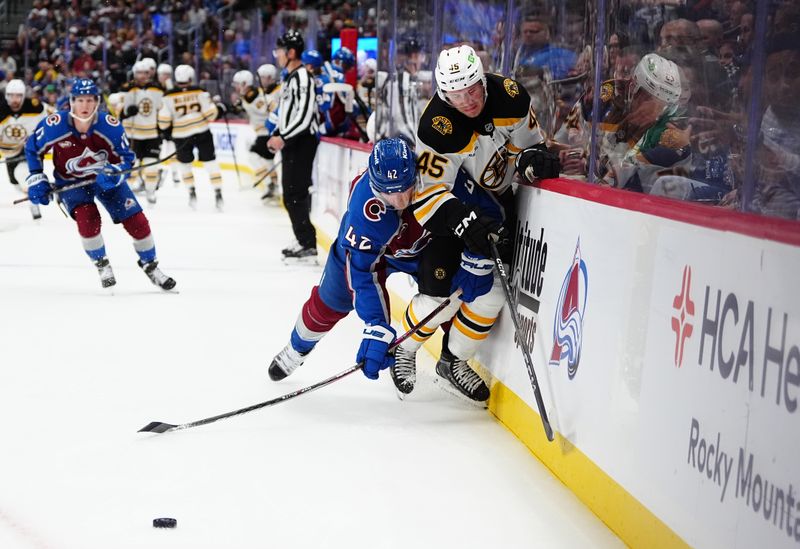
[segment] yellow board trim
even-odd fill
[[[499,380],[491,379],[490,386],[489,412],[510,431],[560,480],[626,544],[634,548],[659,549],[690,549],[689,545],[675,533],[662,521],[569,441],[556,432],[555,442],[548,442],[543,432],[539,415],[523,400]],[[407,306],[404,300],[393,291],[389,290],[392,317],[397,321],[402,321]],[[435,334],[424,343],[423,347],[435,357],[439,356],[442,344],[442,330],[437,330]],[[332,243],[332,239],[317,226],[317,237],[324,256]],[[479,369],[485,377],[491,377],[481,365],[471,361],[473,366]]]

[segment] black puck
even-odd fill
[[[153,527],[160,528],[175,528],[177,524],[177,520],[173,518],[157,518],[153,520]]]

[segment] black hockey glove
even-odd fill
[[[539,145],[534,147],[526,149],[517,155],[515,164],[517,173],[529,182],[533,183],[537,179],[545,179],[559,177],[561,168],[558,154],[549,152],[544,145]]]
[[[488,257],[492,257],[492,253],[489,241],[491,238],[497,242],[503,238],[504,234],[504,230],[501,224],[495,220],[487,216],[478,214],[474,211],[470,211],[453,229],[455,234],[464,241],[465,246],[470,252]]]
[[[222,103],[220,102],[221,103],[216,103],[217,111],[218,109],[217,119],[225,117],[228,111],[227,107]]]
[[[137,106],[135,105],[131,105],[126,108],[126,109],[124,113],[124,118],[129,118],[134,116],[138,114],[139,110]]]

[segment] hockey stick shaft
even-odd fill
[[[163,433],[169,431],[182,430],[212,423],[224,419],[240,415],[283,402],[326,386],[347,376],[363,368],[363,361],[333,376],[312,385],[267,401],[229,412],[192,422],[177,425],[160,422],[152,422],[142,428],[139,432]],[[460,296],[461,290],[459,289],[446,299],[420,321],[403,334],[395,339],[389,348],[390,352],[424,326]]]
[[[548,418],[531,357],[526,340],[522,333],[518,316],[514,303],[510,286],[509,279],[495,242],[492,239],[490,242],[492,254],[502,285],[508,308],[514,327],[517,340],[519,344],[528,373],[538,409],[547,439],[552,442],[554,439],[554,434]]]
[[[80,182],[58,188],[55,188],[50,191],[50,194],[56,195],[63,192],[79,188],[92,184],[96,181],[94,179]],[[14,205],[25,202],[30,200],[28,196],[20,198],[13,201]]]
[[[227,111],[223,113],[223,118],[225,122],[226,130],[228,137],[228,142],[231,148],[231,151],[234,162],[235,169],[237,176],[237,181],[241,187],[241,181],[240,172],[234,145],[227,115]]]
[[[281,166],[282,162],[282,161],[275,163],[271,169],[268,172],[252,185],[252,189],[256,187],[263,181],[272,174]]]

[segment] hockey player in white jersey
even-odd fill
[[[10,182],[22,192],[27,194],[27,186],[25,181],[29,173],[24,153],[25,140],[32,134],[39,122],[49,114],[49,109],[36,99],[26,98],[26,87],[23,81],[19,79],[13,79],[6,86],[4,97],[5,101],[0,106],[0,150],[7,168]],[[31,203],[30,208],[33,219],[39,219],[41,215],[39,205]]]
[[[265,124],[268,136],[278,123],[278,114],[277,110],[280,101],[281,87],[277,69],[274,64],[263,64],[257,69],[257,73],[261,87],[264,92],[268,107],[268,116]],[[279,191],[279,186],[280,170],[275,170],[268,176],[267,190],[261,199],[271,199],[280,198]],[[280,162],[278,157],[279,153],[277,155],[268,149],[268,153],[273,155],[273,168],[275,163]]]
[[[243,70],[234,74],[233,85],[240,98],[237,107],[244,111],[256,135],[255,141],[251,147],[249,157],[251,166],[255,169],[254,181],[263,181],[273,166],[274,154],[267,149],[267,142],[269,135],[265,125],[270,109],[265,93],[261,88],[255,85],[253,74],[249,71]]]
[[[163,63],[157,66],[157,79],[159,84],[165,92],[170,90],[174,87],[173,80],[173,70],[170,64]]]
[[[175,70],[175,88],[164,95],[162,107],[158,115],[158,124],[160,129],[170,135],[177,149],[177,159],[179,163],[182,180],[189,190],[189,204],[194,209],[197,199],[194,176],[192,170],[192,163],[194,159],[194,148],[198,149],[198,158],[203,164],[215,194],[215,202],[217,209],[221,210],[223,205],[222,190],[222,175],[216,158],[213,138],[209,126],[218,116],[220,106],[213,103],[209,93],[195,85],[195,71],[190,65],[179,65]]]
[[[127,85],[122,111],[120,117],[131,141],[132,147],[137,159],[137,166],[144,165],[150,165],[141,170],[147,201],[151,204],[156,204],[156,191],[159,179],[159,169],[157,163],[159,158],[161,142],[158,129],[158,113],[162,107],[164,92],[162,88],[152,80],[151,71],[148,64],[144,60],[134,63],[133,70],[134,80]]]
[[[415,218],[427,230],[437,235],[456,234],[464,244],[463,259],[475,270],[494,278],[491,290],[486,294],[464,301],[456,314],[446,337],[436,372],[468,398],[482,402],[489,397],[488,387],[467,363],[491,329],[504,302],[501,280],[492,270],[493,264],[490,238],[497,241],[502,260],[510,264],[516,222],[512,183],[515,170],[508,167],[514,160],[518,171],[528,179],[555,177],[559,175],[558,156],[547,151],[544,132],[540,129],[528,92],[517,81],[497,75],[484,73],[481,60],[470,46],[461,46],[441,51],[436,68],[437,94],[429,102],[419,121],[417,133],[417,164],[421,180],[412,204]],[[466,205],[451,192],[459,170],[466,173],[473,182],[491,193],[501,208],[497,216]],[[397,356],[396,370],[412,371],[416,351],[425,339],[434,333],[437,326],[429,323],[420,333],[421,337],[410,339]],[[413,298],[406,312],[404,325],[415,318],[422,318],[441,302],[441,298],[419,294]],[[392,376],[400,389],[399,376]]]

